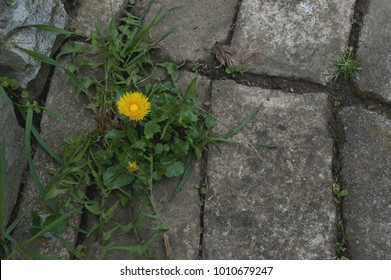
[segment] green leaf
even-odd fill
[[[106,138],[111,139],[121,139],[125,137],[127,133],[125,132],[127,131],[119,130],[111,130],[106,133]]]
[[[163,223],[158,226],[152,229],[156,232],[154,233],[163,233],[168,231],[169,229],[168,225],[164,223]]]
[[[92,214],[96,215],[100,215],[101,213],[101,209],[100,204],[96,201],[92,201],[92,203],[86,203],[85,205],[86,209],[92,213]]]
[[[180,175],[184,172],[184,165],[180,162],[175,162],[166,166],[166,177],[170,178],[171,177],[176,177]]]
[[[35,185],[38,189],[41,194],[41,195],[45,196],[45,189],[42,184],[37,174],[34,163],[33,162],[32,156],[31,141],[31,135],[33,115],[33,109],[30,107],[27,112],[26,120],[25,133],[25,150],[26,156],[30,171],[31,177]],[[53,200],[48,200],[47,203],[49,207],[54,211],[52,212],[58,212],[58,208]]]
[[[67,189],[60,189],[55,185],[50,185],[52,186],[48,189],[47,190],[44,198],[45,200],[49,200],[54,198],[63,193],[66,193],[67,191]]]
[[[5,3],[10,6],[16,3],[16,0],[4,0]]]
[[[112,233],[116,231],[119,227],[119,225],[116,225],[118,226],[112,228],[112,229],[107,230],[109,231],[103,231],[103,240],[107,241],[108,240],[111,238]]]
[[[180,181],[176,187],[175,191],[173,192],[171,196],[170,201],[175,198],[175,197],[181,190],[184,186],[190,175],[195,161],[195,157],[194,153],[190,152],[186,160],[185,165],[185,169]]]
[[[62,68],[61,64],[48,56],[42,54],[38,52],[26,49],[16,45],[14,46],[16,47],[30,56],[39,61],[56,67]]]
[[[151,139],[155,133],[161,132],[161,130],[160,126],[156,123],[152,121],[149,121],[149,122],[145,124],[144,130],[144,134],[147,139]]]
[[[107,221],[111,219],[113,215],[114,212],[118,206],[119,202],[118,199],[107,211],[102,214],[103,219],[107,220]]]
[[[197,91],[196,87],[197,79],[196,77],[195,79],[193,79],[191,83],[186,90],[184,96],[185,94],[185,97],[190,99],[194,105],[195,103],[196,105],[197,97]]]
[[[103,174],[103,182],[105,186],[111,189],[115,189],[120,188],[129,184],[134,181],[135,177],[133,175],[129,174],[125,171],[125,169],[118,165],[116,165],[108,168]]]
[[[36,28],[36,29],[50,32],[64,35],[69,36],[75,35],[76,33],[71,31],[56,27],[51,25],[41,24],[33,24],[31,25],[24,25],[21,27],[29,27]]]
[[[342,190],[338,193],[339,198],[340,197],[344,197],[348,195],[348,191],[346,189],[344,189]]]
[[[167,62],[157,65],[165,68],[173,83],[174,83],[178,80],[180,73],[179,75],[179,70],[176,64],[171,62]]]
[[[66,227],[67,229],[68,219],[63,219],[61,223],[59,223],[57,222],[50,232],[52,232],[56,234],[60,234],[65,231]],[[44,223],[45,227],[49,227],[51,224],[57,221],[61,218],[62,215],[57,213],[51,215],[46,218]]]

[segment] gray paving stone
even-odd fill
[[[335,257],[336,227],[336,209],[331,191],[332,180],[331,167],[333,151],[333,142],[327,130],[330,113],[326,95],[321,93],[294,94],[239,85],[231,81],[215,81],[212,87],[212,105],[213,113],[218,119],[216,130],[221,133],[228,132],[256,107],[260,105],[260,111],[235,138],[237,140],[253,144],[277,144],[277,149],[252,148],[245,144],[229,144],[221,145],[221,153],[217,150],[212,150],[209,155],[207,171],[208,185],[204,221],[204,259],[327,259]]]
[[[129,0],[85,0],[77,2],[77,7],[73,14],[70,15],[70,27],[75,29],[76,33],[84,36],[88,36],[91,32],[96,30],[96,25],[98,19],[100,23],[101,29],[104,35],[107,31],[107,27],[109,23],[112,18],[120,18],[124,12],[129,3]]]
[[[341,112],[346,138],[343,151],[343,167],[342,171],[344,187],[349,193],[344,199],[344,211],[347,236],[351,238],[349,249],[353,259],[391,259],[391,143],[391,121],[374,112],[368,111],[358,107],[347,107]]]
[[[83,108],[83,103],[76,100],[76,90],[71,82],[65,83],[67,76],[64,71],[60,69],[56,69],[52,79],[45,106],[60,114],[64,120],[60,120],[46,113],[43,114],[41,122],[41,135],[51,148],[61,156],[61,149],[67,140],[71,137],[90,130],[96,127],[95,122],[91,114]],[[32,222],[32,212],[36,211],[41,217],[45,217],[51,214],[51,211],[43,200],[41,195],[30,176],[23,191],[19,211],[20,215],[26,211],[27,215],[17,227],[13,236],[19,243],[26,241],[26,237],[31,236],[30,233]],[[30,249],[47,256],[58,257],[66,259],[70,257],[69,253],[59,241],[50,235],[47,235],[32,243]],[[34,164],[39,178],[45,187],[50,180],[50,176],[49,171],[58,168],[58,164],[39,146],[34,156]],[[71,244],[75,244],[77,233],[70,227],[60,236]],[[80,215],[75,215],[70,220],[70,225],[79,226],[80,220]],[[69,60],[67,58],[61,62],[67,65]],[[24,258],[27,256],[19,255],[18,258]]]
[[[5,139],[6,156],[5,183],[4,207],[3,220],[1,221],[3,228],[7,225],[12,211],[17,199],[20,187],[21,179],[26,165],[24,149],[24,133],[22,128],[18,126],[17,120],[14,113],[14,109],[12,105],[6,104],[2,98],[0,98],[0,110],[1,114],[0,123],[0,144],[2,144]]]
[[[293,77],[303,79],[322,84],[326,84],[335,70],[333,63],[346,48],[350,31],[354,0],[341,1],[337,0],[296,0],[292,1],[278,0],[265,0],[261,1],[243,0],[241,6],[231,45],[238,51],[237,60],[241,61],[245,54],[255,49],[259,49],[260,53],[248,60],[245,64],[252,73],[276,76]]]
[[[204,0],[195,1],[189,0],[156,0],[152,6],[149,14],[146,19],[147,24],[157,15],[160,10],[167,12],[173,8],[179,8],[170,12],[152,31],[153,38],[158,39],[175,25],[177,28],[176,32],[168,37],[162,45],[160,51],[163,56],[167,56],[174,61],[179,63],[185,60],[199,60],[204,61],[211,58],[211,51],[215,43],[226,40],[235,15],[236,7],[239,0],[216,0],[212,1]],[[150,1],[141,0],[136,4],[145,6]]]
[[[4,0],[0,2],[0,38],[2,38],[0,56],[0,73],[17,80],[21,87],[26,88],[29,82],[35,79],[41,67],[41,63],[28,55],[8,42],[16,42],[21,47],[47,55],[51,54],[57,35],[56,33],[48,32],[32,28],[21,28],[10,33],[9,32],[15,28],[25,25],[42,24],[47,24],[61,28],[64,28],[67,20],[67,15],[62,2],[59,0],[35,1],[27,0],[18,0],[12,5],[7,5]]]
[[[370,91],[380,95],[388,101],[391,101],[391,78],[390,74],[391,64],[390,46],[391,36],[391,23],[389,19],[389,16],[391,12],[391,2],[387,0],[370,0],[369,12],[364,18],[364,23],[361,31],[357,55],[363,69],[361,73],[358,76],[358,83],[361,89],[365,91]]]

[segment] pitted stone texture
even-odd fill
[[[331,167],[333,151],[333,142],[328,132],[329,108],[326,95],[321,93],[299,95],[239,85],[231,81],[212,82],[212,112],[218,119],[217,132],[226,133],[240,123],[251,111],[260,106],[258,113],[235,138],[243,144],[221,144],[221,153],[216,149],[209,153],[207,172],[208,184],[204,218],[204,259],[327,259],[335,257],[336,227],[336,209],[331,191],[332,180]],[[254,144],[277,144],[276,149],[255,148]]]
[[[353,259],[391,259],[391,143],[391,121],[374,112],[368,111],[358,107],[348,107],[341,112],[346,138],[343,150],[343,166],[342,171],[344,187],[349,193],[344,199],[344,212],[346,223],[346,235],[351,238],[349,249]]]
[[[203,0],[196,1],[190,0],[157,0],[152,4],[150,12],[145,19],[147,24],[157,15],[160,10],[167,13],[170,9],[177,8],[168,13],[166,17],[153,28],[152,32],[153,38],[158,39],[173,27],[177,27],[176,32],[170,35],[161,45],[161,50],[162,55],[167,56],[174,61],[178,63],[188,60],[199,60],[204,61],[211,58],[211,51],[215,43],[226,40],[230,29],[234,19],[238,0],[213,0],[215,1]],[[136,4],[146,6],[149,1],[141,0]]]
[[[250,73],[299,78],[326,85],[335,70],[334,62],[347,47],[353,11],[354,0],[341,1],[337,0],[265,0],[261,1],[243,0],[241,6],[231,45],[238,51],[237,60],[241,61],[245,55],[255,49],[259,49],[260,53],[250,58],[245,64],[249,69]]]
[[[25,159],[23,136],[24,136],[23,129],[19,127],[15,116],[13,106],[4,102],[4,101],[0,96],[0,110],[1,114],[0,123],[0,147],[2,147],[3,139],[5,140],[6,156],[5,182],[4,207],[2,226],[5,228],[9,221],[10,216],[18,196],[22,175],[26,166]]]
[[[96,30],[96,25],[98,21],[100,24],[101,32],[106,35],[108,25],[111,19],[115,18],[119,19],[124,13],[130,1],[126,0],[83,0],[77,2],[77,7],[75,11],[70,16],[70,26],[75,29],[76,33],[83,36],[88,36],[91,32]]]
[[[92,114],[85,110],[81,101],[76,100],[76,91],[74,86],[70,81],[66,83],[67,75],[62,69],[56,68],[52,79],[45,106],[53,110],[62,116],[62,121],[50,115],[45,112],[42,117],[41,124],[41,134],[43,138],[54,151],[61,155],[63,144],[73,136],[90,131],[96,127]],[[46,204],[30,176],[23,191],[20,206],[20,214],[25,212],[28,213],[14,231],[13,237],[20,244],[27,240],[25,238],[31,236],[30,232],[32,221],[32,211],[36,211],[41,217],[46,217],[52,213]],[[31,244],[29,248],[38,253],[49,256],[66,259],[70,257],[68,250],[62,245],[60,241],[52,236],[48,235],[40,238]],[[35,153],[33,161],[39,178],[45,187],[51,179],[49,171],[56,170],[59,166],[40,146]],[[77,233],[71,226],[68,226],[66,231],[60,235],[64,239],[71,244],[75,244]],[[70,218],[69,224],[78,227],[80,222],[80,216],[76,214]],[[69,62],[69,58],[66,58],[61,61],[66,66]],[[19,254],[16,258],[25,258],[25,255]]]
[[[67,16],[61,0],[40,1],[26,0],[19,0],[12,6],[5,5],[4,1],[0,1],[0,38],[3,37],[7,41],[17,42],[19,46],[31,50],[47,55],[51,54],[52,50],[57,34],[26,27],[16,31],[8,36],[9,31],[22,25],[41,24],[47,24],[61,28],[65,27]],[[26,85],[36,77],[41,66],[41,63],[35,60],[25,53],[9,44],[5,43],[0,46],[0,73],[9,77],[15,78],[24,89]]]
[[[389,16],[391,12],[391,1],[387,0],[371,0],[369,6],[369,12],[364,18],[364,23],[360,35],[359,45],[357,56],[361,64],[363,70],[358,76],[358,83],[361,90],[373,92],[380,95],[388,101],[391,101],[391,74],[390,76],[391,62],[390,46],[391,38],[391,22]]]

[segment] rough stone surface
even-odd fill
[[[96,30],[96,24],[98,19],[101,27],[101,31],[103,34],[107,33],[107,27],[109,23],[112,18],[120,18],[124,12],[129,2],[128,0],[85,0],[77,2],[77,6],[73,13],[70,16],[70,26],[75,29],[75,32],[83,36],[88,36],[91,32]]]
[[[40,1],[24,0],[17,0],[15,4],[11,6],[6,5],[4,1],[0,1],[0,37],[4,37],[8,41],[13,41],[18,43],[21,47],[39,52],[46,55],[50,55],[57,35],[54,33],[42,31],[32,28],[23,28],[7,36],[11,30],[22,25],[39,24],[47,24],[61,28],[65,27],[67,16],[61,0]],[[0,46],[0,73],[8,76],[17,79],[21,86],[25,88],[29,82],[35,78],[42,64],[35,60],[20,50],[5,43]]]
[[[204,259],[326,259],[335,257],[336,227],[336,211],[331,191],[332,180],[331,165],[333,150],[332,140],[328,132],[327,125],[330,112],[327,102],[327,96],[321,93],[293,94],[279,91],[241,86],[232,81],[215,81],[212,87],[212,112],[218,119],[217,131],[221,133],[228,132],[253,110],[260,105],[260,111],[235,138],[244,144],[221,145],[221,154],[218,150],[210,151],[207,172],[208,184],[204,221]],[[256,144],[277,144],[277,149],[254,148],[245,143]]]
[[[354,0],[341,1],[337,0],[296,0],[292,1],[278,0],[267,0],[261,1],[243,0],[241,6],[232,41],[232,46],[238,51],[237,60],[242,61],[243,56],[258,48],[260,53],[249,59],[245,64],[252,73],[299,78],[322,84],[327,83],[335,70],[334,62],[347,47],[353,11]]]
[[[83,103],[76,100],[76,92],[71,82],[65,83],[67,76],[62,69],[56,69],[49,90],[45,106],[53,110],[61,115],[64,120],[60,120],[46,113],[43,114],[41,122],[41,134],[44,139],[52,149],[61,155],[61,149],[67,140],[71,137],[90,130],[96,127],[92,115],[83,108]],[[17,227],[13,237],[20,243],[24,241],[26,237],[30,236],[30,232],[32,221],[32,211],[36,211],[42,217],[48,216],[52,213],[43,200],[41,195],[30,177],[23,191],[20,206],[20,214],[27,211],[27,215]],[[31,248],[35,251],[48,256],[58,257],[66,259],[69,258],[69,253],[61,244],[58,240],[49,235],[40,238],[35,243],[31,244]],[[39,146],[34,156],[34,164],[36,168],[38,176],[44,187],[50,180],[50,176],[49,171],[58,168],[58,164]],[[75,244],[77,233],[69,226],[61,237],[71,244]],[[79,226],[80,220],[80,216],[76,215],[71,218],[70,223],[75,226]],[[67,65],[68,57],[61,62]],[[27,256],[19,255],[18,258],[24,258]]]
[[[346,138],[343,151],[343,166],[342,170],[344,187],[349,193],[344,199],[344,212],[346,223],[346,235],[351,238],[349,250],[353,259],[391,259],[391,143],[391,121],[374,112],[367,111],[358,107],[347,107],[341,112]]]
[[[0,110],[1,114],[0,123],[0,143],[3,144],[3,137],[5,137],[6,157],[6,163],[5,196],[4,215],[2,223],[3,227],[7,225],[10,217],[11,212],[14,206],[18,196],[21,180],[25,167],[25,158],[23,136],[23,129],[19,127],[16,119],[12,105],[5,103],[1,97],[0,100]]]
[[[391,78],[390,74],[391,64],[391,55],[388,47],[384,47],[390,45],[391,37],[391,22],[389,16],[391,12],[391,2],[387,0],[370,0],[369,12],[364,18],[364,23],[361,31],[357,55],[363,70],[358,76],[358,83],[361,89],[361,90],[370,91],[380,95],[388,101],[391,101]]]
[[[153,38],[158,39],[173,27],[177,27],[176,32],[168,37],[161,46],[160,54],[168,57],[176,62],[180,63],[187,59],[190,60],[199,60],[203,61],[211,58],[211,51],[215,43],[226,40],[235,16],[236,8],[239,0],[216,0],[212,1],[204,0],[197,1],[187,0],[156,0],[152,6],[150,12],[146,19],[147,24],[157,15],[160,10],[167,13],[170,9],[177,8],[168,13],[164,19],[156,25],[152,32]],[[146,6],[149,1],[141,0],[137,4]]]

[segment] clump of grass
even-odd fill
[[[339,59],[334,62],[334,64],[337,68],[332,78],[335,82],[338,78],[346,79],[352,77],[352,75],[361,71],[363,70],[360,66],[359,62],[354,58],[353,49],[352,47],[348,47],[346,51],[341,55]]]

